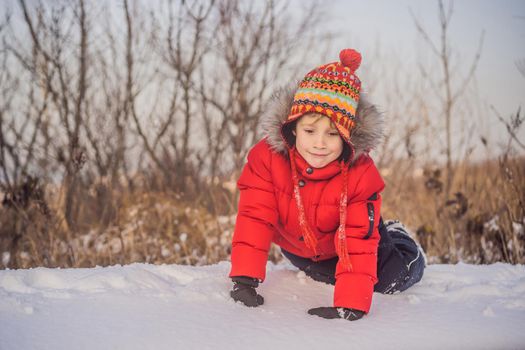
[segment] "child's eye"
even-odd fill
[[[339,136],[339,133],[337,132],[330,132],[329,135],[332,136]]]
[[[304,132],[308,134],[311,134],[315,131],[308,129],[304,129]]]

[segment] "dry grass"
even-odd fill
[[[61,191],[33,183],[31,191],[25,193],[25,199],[20,195],[6,194],[0,212],[0,251],[2,268],[25,268],[37,266],[60,267],[90,267],[137,262],[199,265],[214,263],[229,258],[231,238],[235,222],[235,203],[226,203],[231,196],[227,189],[213,186],[207,189],[211,203],[201,200],[188,200],[168,191],[148,191],[102,190],[100,183],[80,192],[79,226],[74,229],[67,227],[63,218]],[[524,263],[525,177],[525,162],[523,158],[488,162],[477,164],[462,164],[457,168],[451,198],[446,198],[441,191],[441,175],[438,168],[414,173],[406,162],[382,171],[387,185],[383,197],[383,217],[400,219],[414,232],[427,252],[430,262],[455,262],[488,263],[500,261],[514,263]],[[270,258],[274,261],[280,260],[278,250],[273,247]],[[221,215],[211,214],[222,211]]]
[[[442,175],[439,169],[428,169],[415,174],[387,174],[385,178],[387,185],[383,198],[383,216],[387,218],[398,218],[414,231],[433,262],[453,262],[462,261],[474,263],[489,263],[499,261],[514,263],[525,263],[524,255],[525,237],[524,233],[525,217],[525,161],[522,157],[510,160],[496,160],[475,164],[464,163],[455,168],[455,176],[451,193],[447,199],[442,192]]]

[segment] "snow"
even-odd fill
[[[253,309],[234,303],[229,297],[231,283],[227,276],[230,266],[229,261],[210,266],[152,265],[141,264],[83,269],[54,269],[0,270],[0,349],[282,349],[354,348],[359,349],[525,349],[525,266],[504,264],[484,265],[429,265],[422,281],[405,292],[393,295],[374,294],[371,313],[360,321],[328,320],[306,314],[308,308],[331,305],[333,287],[313,281],[287,263],[276,265],[269,263],[267,279],[258,289],[265,298],[265,305]]]

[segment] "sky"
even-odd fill
[[[484,43],[477,74],[479,83],[486,93],[494,94],[502,104],[517,104],[525,102],[525,77],[520,75],[515,65],[516,60],[525,58],[525,1],[521,0],[509,1],[463,0],[452,3],[454,10],[449,35],[453,49],[459,52],[467,62],[471,60],[477,48],[481,33],[485,31]],[[374,42],[379,39],[385,47],[390,47],[399,52],[414,53],[418,48],[418,36],[410,11],[416,16],[437,42],[439,38],[438,8],[437,1],[397,0],[396,1],[374,0],[365,2],[337,0],[334,4],[335,13],[352,13],[349,27],[344,16],[336,15],[336,19],[342,28],[348,27],[350,33],[356,33],[351,27],[357,26],[359,30],[357,34],[359,40],[365,42]]]
[[[504,125],[499,121],[493,107],[504,119],[516,113],[519,107],[525,108],[525,76],[520,73],[516,66],[517,60],[523,60],[525,66],[525,0],[460,0],[453,2],[453,14],[449,30],[449,36],[455,78],[466,75],[476,53],[483,32],[484,37],[481,55],[474,77],[469,86],[469,99],[475,94],[476,108],[467,115],[475,125],[475,137],[484,136],[501,145],[508,137]],[[363,91],[367,90],[367,72],[371,71],[375,65],[386,66],[384,62],[376,62],[378,47],[383,55],[383,59],[387,59],[390,52],[395,59],[400,59],[404,62],[403,72],[418,74],[416,65],[421,62],[428,64],[437,63],[428,46],[417,32],[412,15],[419,21],[435,43],[439,45],[439,36],[438,1],[422,0],[371,0],[367,1],[345,0],[320,1],[323,12],[321,20],[317,25],[320,30],[328,30],[334,33],[333,52],[314,53],[309,61],[316,65],[326,63],[325,61],[316,62],[322,56],[336,61],[340,49],[350,47],[357,49],[363,56],[362,67],[358,73],[363,83]],[[378,103],[388,118],[389,106],[388,102],[380,92],[370,96],[373,102]],[[288,9],[298,14],[304,4],[303,0],[290,0]],[[522,126],[519,139],[525,142],[525,127]],[[12,7],[17,7],[16,2],[12,0],[7,2]],[[429,93],[429,100],[437,99]],[[446,0],[445,7],[449,6],[450,2]]]
[[[453,60],[457,65],[457,71],[465,75],[476,53],[481,36],[484,31],[484,38],[481,56],[472,85],[477,91],[482,113],[486,113],[481,132],[491,132],[493,137],[506,139],[506,131],[491,109],[492,105],[504,118],[516,113],[519,107],[525,107],[525,76],[518,71],[515,63],[520,59],[525,61],[525,1],[521,0],[461,0],[453,3],[453,14],[449,30],[449,37]],[[375,62],[366,62],[367,57],[372,57],[378,44],[383,52],[391,51],[400,57],[406,56],[407,65],[423,60],[431,59],[428,48],[415,28],[412,12],[437,45],[440,39],[437,1],[405,0],[390,1],[386,0],[356,1],[335,0],[323,4],[330,20],[330,27],[338,36],[335,45],[340,43],[341,47],[355,46],[363,55],[363,64],[373,65]],[[519,135],[522,142],[525,138],[525,129]],[[362,77],[364,88],[366,88],[366,78]],[[374,96],[380,100],[382,96]]]

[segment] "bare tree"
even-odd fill
[[[317,34],[314,24],[320,14],[314,3],[296,20],[291,21],[284,1],[253,2],[213,0],[204,1],[168,0],[155,3],[127,0],[117,3],[93,3],[82,0],[53,2],[17,0],[17,25],[9,20],[0,19],[0,182],[2,189],[12,193],[22,185],[22,193],[36,193],[41,200],[46,190],[53,202],[48,220],[35,211],[11,211],[5,203],[19,197],[4,198],[3,214],[9,212],[8,224],[1,231],[0,248],[15,247],[11,242],[21,240],[20,249],[29,249],[38,264],[48,264],[57,250],[68,256],[67,265],[77,266],[83,262],[70,243],[74,236],[115,229],[123,202],[135,194],[130,185],[136,180],[138,191],[161,190],[179,199],[182,192],[197,205],[204,204],[216,213],[232,213],[235,209],[235,190],[224,189],[220,180],[242,167],[246,152],[260,135],[257,129],[259,118],[274,87],[295,76],[293,66],[299,70],[311,65],[302,58]],[[57,247],[56,235],[63,235],[66,247]],[[36,242],[41,242],[47,251],[41,255]],[[16,237],[6,244],[4,232]],[[164,5],[165,11],[154,11],[153,7]]]
[[[20,0],[19,4],[23,13],[24,22],[30,35],[32,48],[29,56],[24,50],[24,46],[10,47],[11,51],[18,59],[24,68],[33,75],[46,103],[49,95],[50,106],[45,105],[58,115],[61,127],[65,135],[64,142],[56,147],[56,155],[63,166],[65,175],[64,181],[65,197],[64,209],[66,221],[71,227],[75,227],[75,220],[78,207],[78,199],[76,193],[78,182],[77,174],[85,161],[85,152],[80,140],[84,111],[84,106],[87,88],[88,61],[88,21],[84,1],[80,0],[76,5],[71,5],[72,17],[71,22],[66,24],[63,16],[66,11],[66,7],[52,8],[50,15],[42,3],[35,7],[35,13],[31,13],[24,0]],[[69,67],[66,63],[67,50],[66,43],[73,37],[73,25],[76,25],[78,38],[76,67]]]
[[[447,173],[445,183],[444,198],[448,198],[450,194],[452,181],[454,176],[452,160],[453,154],[452,136],[453,132],[452,127],[452,122],[454,118],[454,110],[457,103],[464,94],[467,87],[475,73],[481,55],[484,33],[481,34],[477,51],[474,58],[468,69],[468,73],[461,83],[455,89],[452,77],[451,58],[451,51],[448,32],[453,13],[453,0],[446,9],[443,1],[439,0],[438,3],[440,28],[441,32],[440,42],[437,46],[412,12],[413,19],[419,33],[441,65],[442,76],[438,85],[431,83],[433,90],[441,99],[446,141],[445,149],[446,157],[446,165]],[[432,75],[425,68],[421,67],[421,71],[424,77],[428,79],[432,79]]]
[[[205,22],[213,9],[215,1],[213,0],[206,3],[193,2],[191,6],[183,0],[180,6],[185,8],[186,19],[189,23],[192,33],[183,33],[184,28],[188,25],[182,15],[175,19],[172,6],[170,6],[169,23],[166,41],[167,51],[163,54],[164,61],[170,69],[175,78],[174,82],[182,95],[180,102],[181,106],[180,111],[182,118],[178,118],[181,123],[179,128],[182,132],[177,135],[172,134],[171,138],[176,157],[175,167],[179,189],[184,186],[190,165],[189,159],[190,153],[190,140],[192,124],[196,120],[192,117],[197,111],[194,105],[196,99],[193,93],[197,90],[195,86],[197,79],[198,68],[202,61],[207,51],[205,27]],[[174,92],[170,108],[170,118],[175,111],[178,97]]]
[[[285,75],[288,83],[294,75],[291,67],[299,65],[291,59],[295,55],[299,57],[304,54],[314,36],[313,23],[322,15],[315,3],[306,9],[304,15],[296,27],[290,26],[287,17],[286,4],[269,0],[264,2],[260,9],[261,3],[234,1],[218,1],[219,20],[215,31],[218,42],[214,56],[219,60],[213,68],[214,72],[209,78],[212,82],[207,82],[208,89],[202,89],[202,97],[212,107],[209,111],[219,119],[219,133],[216,137],[217,142],[223,142],[223,146],[216,145],[214,149],[224,151],[229,148],[233,156],[231,168],[237,171],[241,169],[247,151],[259,136],[257,129],[259,118],[271,93],[271,88],[282,82],[280,76]],[[205,125],[210,123],[208,114],[205,118]],[[301,46],[298,45],[297,37],[301,39]]]
[[[137,98],[140,93],[135,80],[135,59],[132,52],[136,34],[133,30],[132,21],[126,0],[124,7],[127,27],[127,46],[126,63],[127,69],[126,100],[125,109],[132,118],[136,132],[144,147],[144,152],[155,166],[163,175],[165,184],[179,190],[185,190],[188,179],[198,180],[190,176],[193,166],[191,159],[193,152],[190,142],[192,135],[192,124],[195,120],[196,109],[195,104],[197,99],[195,90],[196,72],[207,49],[205,42],[207,34],[205,24],[215,2],[200,3],[195,1],[192,5],[185,1],[167,1],[167,28],[156,23],[165,23],[164,12],[159,10],[160,16],[152,16],[152,30],[149,47],[159,55],[154,60],[159,67],[157,98],[169,97],[168,110],[162,111],[163,103],[153,104],[147,116],[137,111]],[[172,85],[170,89],[165,89],[166,84]]]
[[[87,97],[85,118],[83,125],[87,142],[89,146],[88,152],[95,171],[92,178],[104,178],[109,177],[109,183],[113,186],[117,185],[121,175],[127,176],[127,164],[126,160],[127,142],[129,131],[127,124],[129,119],[128,102],[126,92],[128,81],[124,78],[128,61],[127,56],[130,55],[131,40],[124,37],[125,46],[125,53],[121,52],[119,43],[122,39],[109,16],[104,16],[103,32],[91,41],[96,41],[99,45],[91,44],[90,66],[93,76],[100,77],[91,82],[92,86]],[[99,14],[106,12],[111,13],[107,5],[98,9]],[[128,12],[127,0],[124,4],[124,13]]]
[[[30,171],[34,170],[34,163],[41,160],[38,154],[38,135],[41,127],[45,125],[49,99],[49,94],[44,91],[41,97],[37,86],[31,85],[27,86],[22,83],[21,76],[16,73],[8,62],[9,49],[4,37],[3,44],[4,49],[0,51],[0,57],[2,68],[0,72],[0,124],[0,163],[4,190],[13,193],[26,181]],[[38,64],[38,55],[34,50],[28,58],[29,64],[34,65]],[[10,15],[8,14],[4,23],[0,24],[0,33],[10,25]],[[20,91],[25,91],[27,94],[25,99],[20,99]],[[28,77],[34,77],[33,72],[29,72]],[[16,102],[23,102],[14,108]]]

